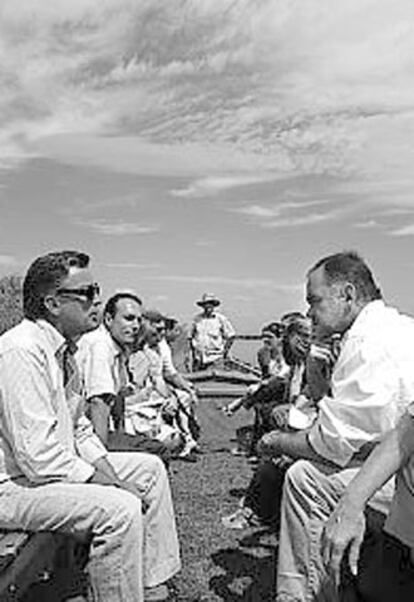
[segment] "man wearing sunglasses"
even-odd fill
[[[167,599],[168,594],[164,582],[180,569],[179,550],[168,478],[163,464],[156,456],[140,453],[108,453],[85,416],[81,384],[74,356],[78,337],[99,325],[99,290],[88,268],[89,256],[71,250],[40,256],[29,268],[23,284],[23,300],[25,319],[17,326],[0,337],[0,496],[8,502],[1,505],[0,517],[3,527],[31,531],[56,531],[82,537],[89,536],[91,543],[88,567],[92,588],[98,599],[114,602],[138,602]]]

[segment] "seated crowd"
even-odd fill
[[[0,337],[0,496],[7,500],[0,508],[2,528],[62,532],[89,542],[88,572],[94,600],[138,602],[168,599],[167,581],[180,570],[180,554],[167,468],[173,457],[197,462],[199,426],[195,413],[196,395],[193,385],[175,366],[166,331],[167,319],[159,311],[145,309],[141,299],[130,292],[114,294],[100,311],[100,292],[89,268],[89,256],[79,252],[65,251],[41,256],[28,268],[23,287],[24,321]],[[260,383],[223,409],[230,418],[242,407],[254,410],[253,437],[249,455],[254,461],[254,475],[235,513],[221,519],[225,528],[240,529],[265,524],[278,528],[277,602],[296,602],[350,600],[412,600],[414,576],[414,471],[414,344],[414,320],[385,304],[369,267],[355,252],[343,252],[320,259],[307,273],[307,316],[293,311],[264,326],[258,360],[262,376]],[[236,332],[228,319],[216,310],[221,301],[206,293],[197,303],[203,311],[195,317],[190,333],[193,370],[224,366]],[[364,510],[368,506],[387,517],[383,533],[369,553],[364,552]],[[348,570],[343,558],[349,554]]]

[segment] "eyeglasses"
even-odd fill
[[[74,288],[66,288],[64,287],[58,288],[56,292],[59,294],[64,294],[80,296],[85,297],[87,301],[92,302],[96,297],[100,295],[100,287],[97,283],[93,283],[84,287]]]

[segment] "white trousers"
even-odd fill
[[[137,484],[146,489],[144,498],[148,506],[146,513],[142,514],[141,501],[132,494],[115,487],[88,483],[82,484],[60,482],[41,485],[34,485],[25,479],[0,483],[0,527],[32,531],[56,531],[68,534],[91,537],[91,548],[88,568],[95,600],[102,602],[142,602],[144,598],[143,589],[162,583],[174,575],[180,568],[179,548],[168,477],[162,462],[157,456],[138,452],[110,452],[108,458],[120,478]]]

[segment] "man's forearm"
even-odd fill
[[[344,495],[346,502],[353,505],[356,508],[363,509],[374,493],[379,489],[406,463],[408,459],[414,452],[414,418],[407,414],[402,417],[397,426],[386,434],[381,442],[377,445],[363,465],[358,473],[350,483]]]
[[[109,428],[109,422],[110,408],[109,404],[100,397],[96,396],[91,398],[89,401],[89,417],[95,432],[105,446],[107,444]]]

